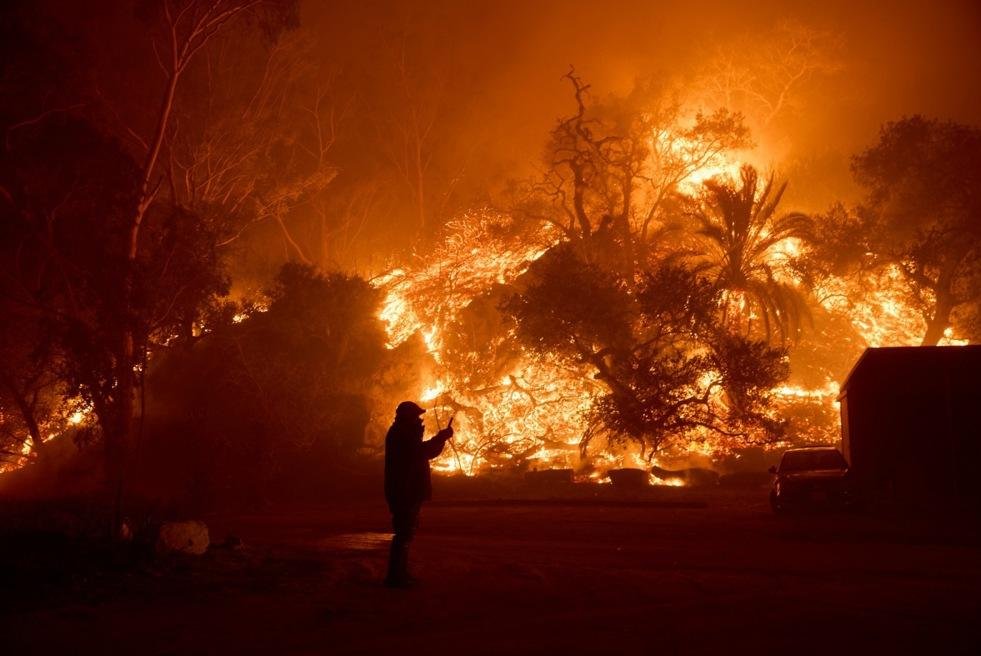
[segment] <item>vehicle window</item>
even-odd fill
[[[835,450],[821,450],[819,451],[796,451],[786,452],[781,461],[779,469],[785,471],[824,470],[844,469],[846,464],[840,453]]]

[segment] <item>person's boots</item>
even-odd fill
[[[387,573],[384,583],[387,587],[397,587],[398,575],[398,547],[395,539],[393,537],[390,547],[390,552]]]
[[[405,588],[410,587],[414,584],[414,580],[410,576],[408,570],[408,544],[403,544],[393,539],[390,550],[388,573],[384,582],[387,587],[400,588]]]
[[[401,545],[399,553],[399,569],[403,583],[403,587],[414,587],[419,582],[410,574],[409,563],[409,555],[410,543],[405,543]]]

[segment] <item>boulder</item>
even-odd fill
[[[688,468],[673,470],[669,470],[655,466],[651,468],[651,473],[658,478],[665,481],[677,480],[681,481],[683,485],[694,487],[715,486],[719,484],[720,476],[717,472],[704,468]]]
[[[607,472],[612,484],[617,487],[632,488],[640,488],[649,485],[649,476],[646,470],[635,468],[620,468],[618,469],[612,469]]]
[[[164,523],[160,528],[156,544],[156,551],[161,554],[172,553],[177,553],[193,555],[201,555],[207,550],[210,542],[208,529],[207,525],[199,521],[177,521]]]
[[[569,468],[557,469],[533,470],[525,473],[525,478],[526,482],[532,485],[539,486],[568,485],[573,483],[573,469]]]

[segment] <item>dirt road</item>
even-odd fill
[[[216,549],[200,559],[135,577],[54,607],[26,609],[2,619],[7,653],[330,653],[481,654],[524,653],[785,653],[977,653],[981,640],[981,549],[975,529],[937,521],[819,514],[784,518],[771,516],[762,493],[715,493],[685,502],[594,500],[433,503],[426,508],[412,560],[423,585],[408,592],[381,587],[388,536],[384,508],[374,503],[210,519],[215,538],[234,532],[247,545],[241,550]]]

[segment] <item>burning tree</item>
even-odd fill
[[[573,449],[567,434],[557,429],[552,420],[565,416],[565,423],[573,423],[583,396],[580,390],[571,393],[566,386],[570,373],[549,368],[549,363],[535,362],[522,352],[498,307],[530,264],[555,244],[557,237],[551,228],[518,223],[505,215],[488,210],[474,211],[449,225],[450,237],[416,268],[396,270],[374,281],[387,292],[381,315],[387,325],[390,349],[398,347],[418,333],[430,357],[425,367],[430,384],[420,390],[423,400],[436,403],[437,413],[460,412],[460,449],[443,466],[470,472],[489,459],[501,464],[524,452],[527,457],[539,452],[544,441],[552,442],[551,451]]]
[[[861,233],[879,262],[897,266],[926,322],[923,345],[936,344],[950,326],[954,312],[981,298],[981,227],[977,219],[981,210],[976,191],[981,185],[981,130],[915,117],[884,126],[878,144],[855,158],[853,168],[857,179],[869,192]]]
[[[551,133],[547,148],[546,167],[541,179],[523,185],[514,209],[516,215],[527,220],[549,224],[558,229],[567,240],[592,242],[590,258],[602,257],[615,258],[625,270],[631,270],[645,258],[644,253],[671,200],[684,182],[695,183],[725,169],[727,153],[750,146],[749,135],[740,116],[721,109],[710,115],[697,114],[692,121],[685,118],[681,105],[666,97],[666,91],[652,80],[643,81],[626,99],[612,99],[605,103],[590,103],[589,85],[571,72],[566,77],[573,86],[577,112],[561,121]]]
[[[771,419],[769,390],[786,376],[785,352],[732,331],[722,321],[724,287],[698,271],[670,260],[678,255],[664,228],[676,220],[690,190],[707,177],[731,169],[731,151],[750,144],[739,117],[723,110],[686,121],[681,107],[648,80],[627,98],[592,104],[588,86],[570,72],[577,112],[558,123],[550,138],[542,177],[513,187],[509,215],[473,214],[450,227],[449,242],[416,271],[398,270],[377,281],[388,290],[384,315],[396,344],[415,332],[421,333],[433,360],[433,383],[422,395],[441,413],[462,412],[457,450],[441,466],[472,472],[479,467],[574,464],[601,435],[611,444],[631,442],[649,459],[669,444],[680,447],[708,439],[717,445],[770,438],[780,433],[780,422]],[[786,241],[792,231],[772,216],[781,193],[758,198],[755,176],[749,188],[754,231],[762,224],[782,231],[769,245]],[[613,462],[611,450],[591,455]]]
[[[588,367],[605,388],[590,410],[591,423],[582,440],[583,452],[596,434],[606,430],[613,440],[628,438],[640,444],[642,454],[654,457],[670,438],[681,441],[707,431],[733,438],[747,438],[757,429],[776,433],[779,426],[766,416],[769,390],[787,375],[784,351],[726,332],[720,321],[721,289],[696,272],[674,264],[661,263],[644,272],[638,281],[630,281],[583,261],[570,246],[560,246],[534,264],[529,273],[532,282],[509,302],[506,309],[516,322],[518,338],[541,355],[570,359]]]
[[[56,372],[59,359],[52,340],[41,330],[39,313],[17,312],[10,301],[0,301],[0,310],[5,318],[0,328],[0,359],[4,364],[0,371],[0,463],[18,464],[25,458],[39,460],[45,456],[45,442],[50,434],[57,432],[63,422],[56,421],[61,406],[64,387]],[[0,464],[0,471],[6,468]]]
[[[781,22],[768,32],[740,35],[731,41],[716,47],[704,68],[697,85],[706,103],[742,110],[755,120],[756,127],[765,128],[799,109],[807,99],[808,86],[818,79],[829,76],[842,68],[842,41],[839,35],[795,22]]]
[[[952,123],[913,117],[883,126],[878,143],[853,159],[853,172],[867,193],[865,203],[851,211],[839,205],[822,218],[822,237],[814,254],[827,289],[840,289],[838,299],[851,297],[851,302],[871,302],[883,317],[869,316],[864,322],[878,344],[889,338],[906,344],[918,338],[923,345],[933,345],[951,336],[953,324],[969,322],[981,296],[981,234],[977,219],[979,212],[976,190],[981,184],[981,135],[977,129]],[[848,284],[835,284],[836,276]]]
[[[722,322],[748,335],[759,333],[768,341],[775,331],[785,340],[797,338],[808,312],[805,294],[795,278],[795,255],[803,241],[810,241],[813,222],[803,213],[778,214],[777,210],[787,183],[775,187],[772,175],[762,182],[753,166],[744,165],[740,171],[740,180],[713,179],[704,182],[704,191],[691,208],[689,215],[694,222],[693,257],[724,295]]]

